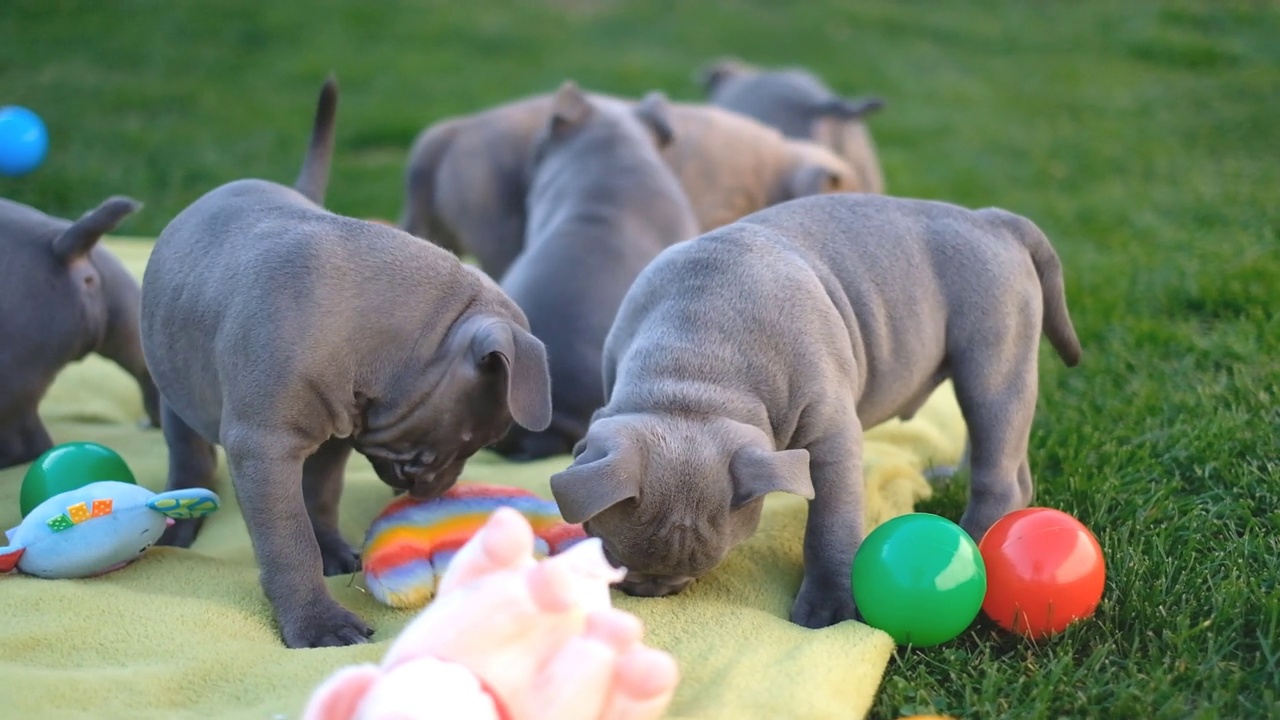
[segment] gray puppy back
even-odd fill
[[[529,221],[524,250],[503,276],[502,287],[526,313],[533,333],[547,345],[552,380],[553,414],[551,429],[537,434],[516,427],[496,449],[510,458],[531,459],[567,452],[585,434],[591,413],[602,404],[601,349],[622,299],[634,278],[663,248],[697,234],[696,217],[676,178],[659,156],[659,148],[672,140],[666,97],[655,92],[633,107],[588,96],[568,82],[556,94],[550,116],[532,152],[534,175],[527,203]]]

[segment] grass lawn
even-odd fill
[[[997,205],[1032,217],[1053,239],[1065,265],[1071,311],[1086,351],[1082,367],[1068,371],[1043,347],[1040,404],[1030,450],[1041,503],[1071,512],[1097,531],[1109,559],[1109,579],[1098,617],[1038,646],[1010,638],[982,624],[939,649],[900,651],[890,664],[873,716],[940,711],[967,717],[1280,717],[1280,132],[1280,6],[1266,2],[893,2],[886,0],[627,2],[588,0],[339,3],[242,0],[194,3],[7,0],[0,4],[0,104],[24,104],[42,113],[51,133],[51,153],[36,174],[0,181],[0,194],[72,218],[114,192],[129,194],[148,204],[121,232],[153,235],[184,205],[217,184],[246,175],[291,182],[300,161],[319,83],[333,69],[342,83],[337,156],[328,202],[338,213],[394,219],[400,213],[403,160],[413,135],[431,120],[553,87],[568,76],[591,88],[635,95],[657,87],[680,99],[697,98],[690,71],[713,56],[731,52],[760,63],[804,63],[847,92],[880,92],[890,105],[872,122],[891,192],[975,206]],[[965,488],[957,483],[923,508],[959,519]]]

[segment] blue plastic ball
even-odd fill
[[[48,137],[45,125],[37,114],[27,108],[19,106],[0,106],[0,175],[13,176],[23,175],[33,170],[40,165],[47,151]]]

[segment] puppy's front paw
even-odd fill
[[[325,576],[348,575],[361,569],[361,558],[342,537],[336,531],[331,533],[317,533],[317,540],[320,548],[323,564],[323,571]]]
[[[796,624],[813,629],[823,628],[845,620],[857,618],[857,612],[850,588],[838,588],[812,582],[806,577],[791,608],[790,621]]]
[[[188,548],[193,544],[205,519],[204,517],[177,520],[163,532],[156,544],[160,546],[168,546]]]
[[[282,634],[286,645],[291,648],[337,647],[366,643],[373,632],[363,620],[345,608],[326,598],[326,602],[309,604],[307,610],[291,613],[281,618]]]

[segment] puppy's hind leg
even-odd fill
[[[971,482],[968,505],[960,523],[977,542],[997,520],[1010,512],[1027,507],[1033,496],[1033,485],[1027,457],[1030,432],[1037,398],[1037,346],[1016,349],[1007,344],[987,346],[1005,350],[1004,358],[989,352],[969,354],[964,363],[956,363],[955,384],[958,400],[970,433]]]
[[[217,455],[215,446],[203,438],[173,411],[166,401],[160,397],[161,428],[169,450],[169,472],[165,490],[193,488],[212,488],[217,462]],[[196,538],[204,521],[204,517],[178,520],[162,534],[157,544],[181,547],[190,547]]]
[[[347,439],[333,438],[321,445],[304,463],[302,480],[305,503],[322,557],[324,576],[349,574],[361,568],[360,557],[342,537],[338,528],[339,503],[342,490],[345,467],[352,448]]]

